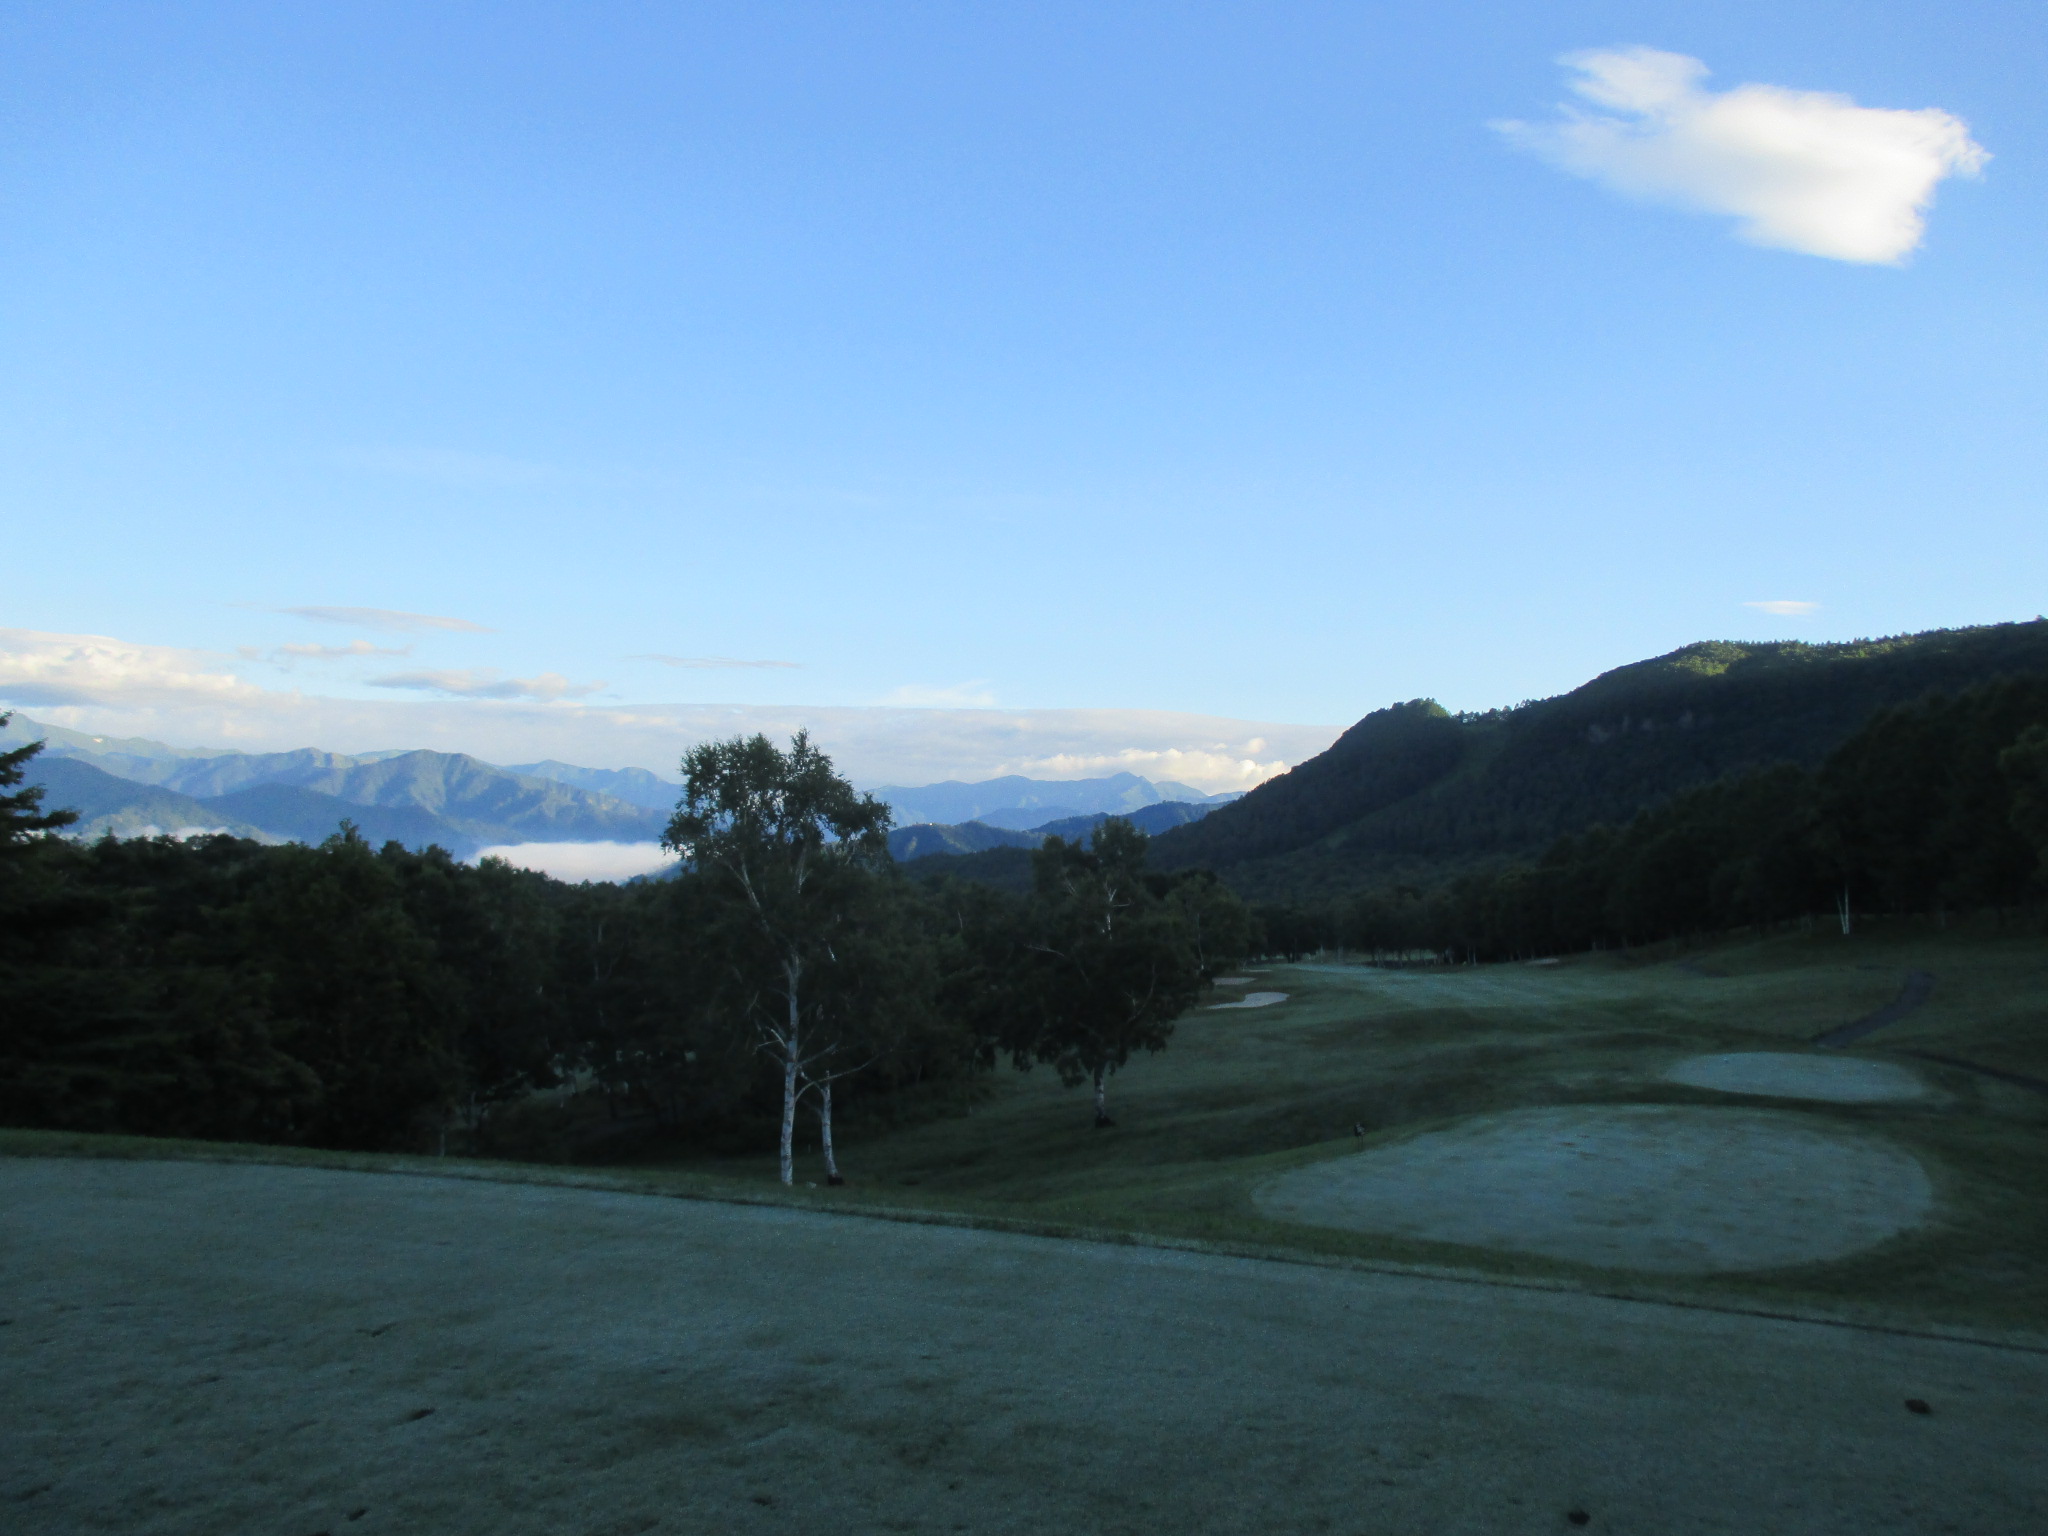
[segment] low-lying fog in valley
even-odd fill
[[[655,841],[639,842],[535,842],[492,846],[481,849],[475,859],[496,858],[520,868],[538,871],[565,882],[618,881],[653,874],[672,866],[676,857]]]

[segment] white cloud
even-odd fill
[[[1844,95],[1749,83],[1718,94],[1701,88],[1708,68],[1698,59],[1643,47],[1570,54],[1561,61],[1578,72],[1570,89],[1612,116],[1564,104],[1560,121],[1542,124],[1503,121],[1493,125],[1511,141],[1569,171],[1631,196],[1737,217],[1739,236],[1755,244],[1852,262],[1897,263],[1919,246],[1935,187],[1950,175],[1975,176],[1989,157],[1962,120],[1940,109],[1901,110],[1862,107]]]
[[[701,742],[759,732],[781,741],[807,728],[845,774],[863,786],[985,779],[1020,771],[1043,777],[1086,777],[1121,768],[1214,791],[1245,788],[1251,775],[1299,762],[1331,745],[1341,728],[1142,710],[1031,710],[665,703],[629,707],[474,695],[439,698],[346,698],[260,687],[220,670],[221,657],[100,637],[0,630],[0,706],[21,705],[37,720],[93,734],[149,738],[185,746],[274,752],[309,746],[348,753],[417,748],[468,753],[499,764],[555,759],[601,768],[643,767],[672,778],[684,753]]]
[[[1179,781],[1213,792],[1250,789],[1287,770],[1291,763],[1279,757],[1261,759],[1257,754],[1268,751],[1267,742],[1257,738],[1234,745],[1220,742],[1205,747],[1149,749],[1127,748],[1112,753],[1062,753],[1022,758],[999,771],[1053,779],[1101,777],[1120,772],[1134,773],[1154,781]]]
[[[376,608],[355,607],[304,606],[286,608],[278,611],[316,621],[384,631],[413,632],[442,630],[481,633],[495,633],[486,627],[463,619]]]
[[[797,669],[801,664],[779,660],[750,660],[725,657],[682,657],[653,653],[635,655],[627,659],[652,661],[672,668],[709,670],[722,669]]]
[[[532,679],[507,678],[491,668],[458,670],[424,670],[369,679],[370,687],[433,692],[478,699],[549,701],[587,697],[607,687],[604,681],[576,684],[561,675],[547,671]]]
[[[1821,605],[1817,602],[1801,600],[1778,599],[1746,602],[1742,606],[1779,616],[1802,616],[1818,611]]]
[[[575,883],[590,881],[623,881],[671,867],[678,857],[655,843],[593,842],[589,843],[533,843],[491,846],[478,851],[476,861],[494,857],[519,868],[543,872],[559,880]]]
[[[220,668],[220,659],[195,650],[134,644],[106,636],[57,634],[0,628],[0,696],[24,706],[54,705],[136,707],[166,702],[260,702],[265,691]]]
[[[996,700],[986,679],[952,685],[931,687],[905,684],[893,690],[881,701],[886,706],[909,708],[973,708],[994,707]]]

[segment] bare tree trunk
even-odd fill
[[[1095,1070],[1093,1079],[1094,1093],[1095,1128],[1113,1127],[1114,1121],[1106,1114],[1106,1087],[1107,1069],[1106,1065],[1099,1065]]]
[[[799,970],[797,962],[791,961],[785,965],[787,1011],[783,1066],[783,1109],[779,1148],[779,1180],[786,1186],[793,1185],[793,1142],[800,1066],[799,997]]]
[[[839,1186],[845,1182],[837,1166],[832,1137],[832,1121],[833,1087],[831,1079],[827,1078],[821,1086],[819,1114],[822,1152],[828,1177],[828,1185]]]
[[[1843,936],[1850,936],[1852,932],[1852,913],[1848,886],[1845,883],[1837,900],[1837,914]]]

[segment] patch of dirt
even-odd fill
[[[1746,1095],[1848,1103],[1906,1102],[1930,1096],[1932,1090],[1916,1073],[1898,1064],[1863,1059],[1774,1052],[1746,1052],[1694,1056],[1676,1063],[1663,1074],[1668,1081],[1694,1087]]]
[[[1611,1268],[1678,1275],[1770,1269],[1837,1259],[1874,1246],[1921,1224],[1934,1206],[1931,1181],[1914,1155],[1894,1144],[1781,1111],[1642,1105],[1570,1105],[1480,1115],[1450,1128],[1300,1168],[1258,1187],[1253,1202],[1270,1219],[1532,1254]]]

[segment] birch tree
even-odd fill
[[[795,1118],[809,1073],[830,1069],[823,1060],[839,1042],[807,1039],[829,989],[823,984],[835,963],[834,946],[868,894],[875,869],[887,860],[888,806],[855,789],[835,772],[830,759],[799,731],[786,753],[761,735],[702,745],[683,758],[684,792],[662,841],[687,859],[692,878],[704,881],[752,939],[738,957],[755,1001],[752,1010],[762,1047],[776,1059],[783,1080],[778,1172],[784,1185],[793,1183]]]

